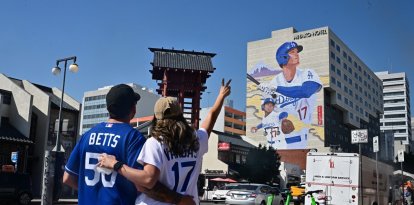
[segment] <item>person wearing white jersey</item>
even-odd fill
[[[307,147],[307,137],[311,123],[312,113],[314,109],[316,101],[316,93],[320,91],[322,85],[318,75],[313,69],[299,69],[297,68],[300,62],[299,57],[299,52],[303,51],[303,46],[299,45],[295,42],[286,42],[277,49],[276,55],[276,59],[279,65],[282,69],[281,73],[277,75],[271,80],[269,85],[260,85],[259,88],[267,94],[276,94],[275,102],[275,106],[279,109],[286,112],[290,115],[294,116],[305,124],[302,129],[296,130],[288,134],[285,133],[285,138],[287,146],[287,149],[302,149]]]
[[[138,190],[145,189],[152,189],[156,182],[158,181],[174,191],[184,195],[188,195],[192,196],[195,203],[199,204],[197,185],[198,177],[201,169],[202,157],[208,150],[208,139],[223,105],[224,100],[231,92],[230,84],[231,80],[225,84],[223,79],[221,88],[215,103],[202,124],[200,129],[196,131],[189,125],[185,118],[178,102],[175,98],[169,97],[160,98],[156,103],[154,109],[154,117],[150,135],[151,136],[144,145],[137,160],[144,166],[143,170],[135,169],[125,165],[118,169],[118,173],[134,183]],[[113,169],[118,162],[113,155],[101,154],[99,161],[99,166],[105,168]],[[156,201],[146,194],[142,194],[136,198],[135,204],[140,204],[163,205],[168,203]]]
[[[264,115],[262,119],[261,123],[256,126],[251,128],[251,133],[256,133],[259,129],[263,128],[264,132],[264,134],[266,137],[268,146],[277,149],[285,149],[286,147],[286,143],[284,137],[284,136],[280,131],[280,121],[288,116],[286,112],[278,113],[275,110],[275,100],[272,98],[265,98],[262,103],[261,108],[264,112]]]

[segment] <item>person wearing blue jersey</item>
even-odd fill
[[[276,60],[282,69],[282,72],[273,78],[268,85],[260,84],[259,88],[267,95],[271,94],[276,96],[275,101],[275,106],[280,110],[294,116],[308,126],[311,124],[313,110],[315,109],[316,99],[316,93],[320,91],[322,87],[322,84],[317,73],[312,69],[298,69],[300,62],[299,53],[303,50],[303,46],[299,45],[295,42],[284,42],[276,51]],[[300,130],[295,130],[289,133],[284,133],[288,150],[289,149],[302,149],[306,147],[309,128],[306,126]]]
[[[73,188],[78,190],[78,204],[99,204],[122,205],[129,205],[134,203],[135,199],[139,193],[133,183],[115,171],[107,170],[97,167],[99,155],[104,152],[112,154],[123,161],[126,165],[139,169],[143,168],[136,160],[146,140],[144,136],[138,131],[131,127],[129,123],[136,113],[136,103],[140,99],[140,95],[134,92],[130,86],[124,84],[120,84],[112,87],[106,96],[107,109],[109,113],[109,120],[97,125],[85,133],[84,133],[72,152],[65,167],[65,172],[63,178],[63,182]],[[152,196],[159,200],[184,204],[189,197],[185,197],[166,189],[157,192],[169,196],[161,198],[154,195]]]
[[[135,185],[141,189],[153,189],[155,182],[159,181],[171,189],[181,194],[193,196],[195,203],[199,205],[197,186],[197,182],[201,167],[202,157],[208,150],[208,139],[223,105],[224,99],[231,93],[230,80],[225,85],[223,79],[221,88],[214,105],[210,110],[199,129],[197,131],[189,125],[184,116],[181,108],[176,98],[170,97],[164,97],[159,99],[154,106],[154,117],[151,129],[151,136],[145,144],[137,160],[140,163],[144,166],[143,170],[139,170],[123,163],[121,158],[105,153],[100,156],[99,166],[110,169],[117,170],[119,174],[131,180]],[[135,201],[136,205],[164,205],[171,204],[156,201],[146,194],[141,194]]]

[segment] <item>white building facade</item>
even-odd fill
[[[98,123],[107,121],[109,117],[109,114],[106,108],[106,95],[110,89],[113,85],[109,86],[106,86],[93,91],[88,91],[84,93],[82,110],[81,125],[80,134],[83,134]],[[128,85],[132,87],[134,91],[140,95],[141,97],[137,104],[137,112],[134,118],[138,118],[142,117],[151,116],[155,113],[153,113],[155,102],[159,99],[159,95],[146,88],[139,85],[132,83],[126,85]]]
[[[376,72],[376,75],[381,79],[383,83],[384,109],[384,113],[381,117],[380,121],[381,125],[381,132],[388,132],[392,133],[394,141],[394,157],[398,151],[402,149],[406,152],[410,152],[410,144],[414,140],[412,139],[411,118],[410,104],[409,87],[409,82],[405,72],[395,73],[391,73],[388,71],[384,71],[382,72]]]

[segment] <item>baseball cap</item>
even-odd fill
[[[109,91],[106,96],[106,102],[108,111],[109,111],[115,114],[121,114],[126,112],[129,111],[131,105],[135,104],[139,99],[140,101],[140,96],[137,92],[136,94],[133,89],[129,86],[125,84],[118,84],[120,85],[113,86]]]
[[[182,111],[180,106],[176,98],[172,97],[163,97],[159,99],[158,99],[154,107],[154,114],[157,120],[172,118],[179,116],[182,114]]]

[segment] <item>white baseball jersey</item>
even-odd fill
[[[263,130],[266,135],[267,140],[267,144],[272,147],[278,149],[282,149],[286,147],[286,145],[283,134],[281,131],[280,126],[279,117],[279,113],[272,111],[272,112],[262,118],[262,122],[261,123]],[[279,131],[279,134],[276,133]]]
[[[150,164],[156,166],[160,171],[160,176],[158,181],[177,193],[193,196],[194,201],[199,204],[197,184],[198,177],[201,170],[202,157],[208,150],[208,135],[206,129],[199,129],[197,132],[197,136],[200,144],[198,152],[185,152],[179,156],[168,151],[167,147],[152,137],[146,141],[138,158],[138,162]],[[136,198],[135,204],[140,205],[144,205],[148,204],[153,205],[166,205],[167,203],[156,201],[145,194],[142,194]]]
[[[305,124],[310,125],[312,118],[312,113],[315,107],[316,99],[316,95],[313,93],[307,98],[299,96],[294,92],[284,95],[276,91],[277,97],[275,100],[275,106],[278,110],[287,112],[291,115],[295,116]],[[307,92],[306,87],[299,88],[304,82],[308,81],[312,81],[322,85],[319,78],[318,74],[311,69],[297,69],[294,78],[289,82],[284,78],[283,72],[275,76],[271,81],[269,86],[272,87],[276,86],[280,87],[296,89],[301,89],[301,91],[305,93]],[[306,144],[308,128],[304,128],[304,129],[287,134],[285,136],[287,144],[287,148],[305,148]]]

